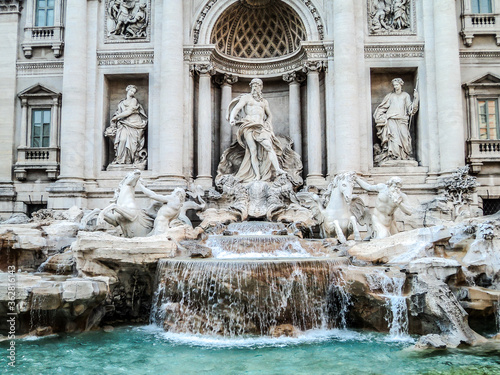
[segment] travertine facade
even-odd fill
[[[479,208],[500,198],[500,0],[163,0],[0,0],[0,120],[0,219],[14,212],[29,212],[37,208],[105,207],[113,195],[114,186],[139,164],[132,159],[120,158],[105,130],[113,120],[127,87],[135,86],[135,102],[122,108],[123,122],[137,135],[124,134],[120,148],[131,139],[139,143],[145,163],[141,176],[151,189],[162,194],[194,181],[206,188],[213,187],[221,154],[236,140],[236,131],[226,119],[228,104],[239,95],[247,92],[252,78],[263,80],[263,94],[272,109],[274,134],[290,139],[304,166],[302,177],[307,184],[324,187],[338,172],[355,171],[371,184],[385,182],[391,176],[401,176],[405,192],[413,203],[422,202],[437,193],[440,180],[457,168],[469,163],[480,184],[476,203]],[[413,98],[414,89],[418,89],[419,101],[407,129],[410,138],[403,158],[378,163],[376,157],[380,144],[374,112],[392,89],[393,78],[404,80],[403,90]],[[376,194],[364,200],[375,205]]]

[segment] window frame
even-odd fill
[[[46,148],[50,147],[51,138],[50,134],[53,120],[52,122],[52,108],[44,106],[45,107],[33,106],[29,109],[31,109],[31,115],[30,122],[31,126],[29,138],[30,139],[29,144],[34,148]],[[35,134],[35,112],[41,112],[41,116],[42,120],[40,124],[40,133],[37,137]],[[45,123],[44,116],[48,111],[50,118],[48,123]],[[48,135],[45,135],[45,125],[48,125]],[[36,139],[39,139],[39,145],[37,146],[34,144]]]
[[[471,0],[471,8],[473,13],[476,14],[489,14],[493,13],[493,1],[491,0]],[[487,11],[482,11],[481,7],[485,5],[486,4],[481,5],[483,1],[487,1],[489,6],[488,5],[489,10]]]
[[[35,0],[35,18],[34,23],[35,27],[53,27],[55,24],[55,12],[56,2],[55,0]],[[39,13],[42,9],[44,12],[44,24],[39,24]],[[52,10],[52,15],[51,24],[48,23],[48,12]],[[46,6],[42,8],[40,7],[40,3],[41,1],[45,2]],[[52,1],[52,7],[49,7],[49,2]]]

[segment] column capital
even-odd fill
[[[286,82],[290,84],[297,83],[299,84],[305,81],[306,77],[301,71],[295,71],[293,72],[284,74],[282,77],[282,79]]]
[[[327,65],[325,61],[319,60],[309,60],[305,62],[304,61],[302,70],[304,73],[319,72],[326,71],[327,67]]]
[[[215,84],[216,83],[221,86],[228,85],[230,86],[238,82],[238,76],[237,76],[230,74],[219,74],[214,77]]]
[[[200,64],[192,65],[191,69],[190,70],[193,75],[207,75],[212,76],[216,74],[216,71],[214,67],[211,63],[208,63],[204,64]]]

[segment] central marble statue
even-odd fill
[[[296,186],[302,183],[301,173],[302,165],[299,155],[291,149],[291,140],[286,137],[278,137],[274,134],[272,126],[272,116],[268,101],[263,98],[262,92],[263,84],[262,80],[255,78],[250,83],[251,93],[240,95],[231,102],[228,109],[228,121],[233,126],[238,126],[237,139],[223,154],[218,169],[217,181],[225,175],[234,175],[237,180],[242,183],[248,183],[254,181],[260,181],[273,182],[279,175],[286,174],[292,183]]]

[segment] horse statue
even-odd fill
[[[358,227],[358,223],[365,224],[365,218],[366,208],[362,200],[358,197],[353,197],[354,178],[355,172],[346,172],[337,175],[329,185],[321,198],[316,194],[308,192],[301,192],[296,195],[302,203],[313,211],[314,216],[320,225],[320,234],[322,238],[336,237],[342,244],[346,242],[348,237],[353,233],[355,241],[360,241],[361,238]]]
[[[139,207],[135,199],[135,189],[140,176],[140,171],[136,170],[127,174],[120,183],[116,190],[110,205],[103,209],[99,215],[98,223],[104,221],[114,226],[119,226],[122,230],[124,236],[128,238],[137,237],[143,237],[148,235],[153,228],[154,219],[152,215]]]

